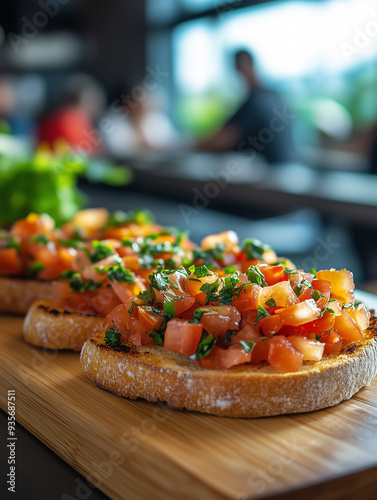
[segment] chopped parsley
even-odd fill
[[[199,308],[194,311],[194,313],[193,318],[189,319],[188,322],[191,323],[199,323],[204,313],[200,308]]]
[[[190,358],[195,359],[200,359],[208,355],[211,351],[215,345],[217,339],[213,336],[215,335],[210,335],[205,331],[203,331],[203,333],[195,354],[191,356],[190,357]]]
[[[239,343],[244,349],[246,353],[247,353],[251,352],[255,345],[255,343],[253,342],[244,341],[240,340]]]
[[[312,298],[316,301],[319,300],[319,299],[324,297],[324,296],[321,292],[317,290],[313,290],[311,294]]]
[[[189,267],[189,271],[198,278],[206,277],[207,276],[211,276],[211,274],[207,267],[204,265],[197,267],[196,267],[193,265]]]
[[[1,244],[1,248],[5,249],[9,249],[12,248],[18,251],[20,250],[20,245],[15,238],[11,237],[9,237]]]
[[[246,258],[250,260],[253,259],[263,260],[263,254],[266,252],[271,250],[270,246],[261,242],[260,240],[256,239],[246,239],[243,243],[241,249],[246,256]]]
[[[237,267],[235,266],[228,266],[223,269],[223,272],[226,274],[233,274],[237,272]]]
[[[106,269],[108,277],[111,281],[116,281],[128,284],[134,284],[136,283],[134,275],[131,270],[125,268],[121,265],[113,265]]]
[[[136,210],[125,212],[120,210],[110,213],[108,218],[106,226],[108,228],[118,227],[132,222],[136,223],[140,225],[149,224],[153,224],[154,220],[154,216],[150,211],[146,210]]]
[[[45,246],[47,245],[49,241],[46,236],[47,235],[41,234],[43,235],[35,235],[31,237],[31,239],[32,241],[40,244]]]
[[[39,261],[37,260],[31,264],[28,268],[28,274],[32,276],[36,276],[39,272],[45,268],[45,266]]]
[[[272,298],[268,300],[265,302],[265,306],[266,305],[269,307],[276,307],[276,303],[274,299]]]
[[[91,252],[87,249],[86,248],[86,252],[92,263],[95,263],[100,261],[114,254],[114,250],[111,246],[107,245],[105,245],[99,241],[93,240],[95,241],[92,241],[93,252]]]
[[[138,294],[138,298],[142,299],[145,302],[149,304],[153,304],[156,298],[156,295],[154,290],[152,286],[150,284],[147,289],[148,290],[142,291]]]
[[[285,268],[283,272],[284,272],[284,274],[288,275],[299,274],[298,270],[294,269]]]
[[[315,268],[311,268],[313,269],[310,269],[309,273],[310,273],[315,276],[313,277],[316,278],[317,274],[317,272]]]
[[[105,336],[104,341],[112,347],[118,347],[120,344],[120,339],[121,335],[119,329],[112,325],[109,330],[105,330]]]
[[[270,316],[269,311],[268,313],[267,309],[260,305],[258,307],[256,321],[258,321],[263,318],[266,317]]]
[[[248,269],[246,273],[248,279],[251,283],[256,284],[263,287],[268,285],[266,284],[265,278],[262,272],[255,266],[251,265]]]

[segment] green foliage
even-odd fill
[[[98,159],[95,164],[91,159],[70,155],[52,155],[48,152],[39,149],[33,158],[14,158],[0,154],[0,226],[9,226],[16,220],[26,217],[30,212],[47,213],[56,220],[57,224],[61,224],[73,217],[75,213],[85,205],[86,198],[77,188],[78,177],[85,176],[89,179],[93,178],[94,166],[98,165]],[[107,183],[121,185],[129,182],[130,178],[129,170],[124,167],[114,167],[103,162],[105,166],[101,173],[96,166],[96,180]]]

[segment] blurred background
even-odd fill
[[[13,0],[2,6],[0,22],[0,209],[3,225],[30,209],[49,211],[47,200],[55,188],[59,195],[52,202],[62,220],[83,204],[113,209],[150,208],[161,223],[189,230],[196,243],[207,234],[234,228],[242,238],[256,237],[272,245],[278,254],[291,258],[299,268],[351,268],[359,285],[376,291],[377,267],[377,2],[373,0],[259,0],[110,0]],[[68,194],[77,181],[81,194]]]

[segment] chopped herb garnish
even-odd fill
[[[303,285],[297,285],[294,289],[294,293],[298,296],[300,295],[302,290],[303,290]]]
[[[114,265],[106,269],[108,277],[111,281],[116,281],[128,284],[134,284],[136,283],[134,275],[129,269],[127,269],[120,265]]]
[[[251,352],[255,345],[255,343],[254,342],[250,342],[241,340],[239,343],[244,349],[246,353],[247,353]]]
[[[70,269],[69,269],[62,272],[59,277],[62,279],[71,279],[73,275],[77,273],[78,272]]]
[[[268,313],[267,309],[260,305],[258,307],[256,321],[258,321],[263,318],[266,317],[270,316],[269,311]]]
[[[298,270],[294,269],[285,268],[283,272],[284,272],[284,274],[288,275],[299,274]]]
[[[105,330],[105,337],[104,339],[106,343],[110,345],[110,347],[118,347],[120,344],[120,339],[121,335],[119,329],[112,325],[109,330]]]
[[[96,290],[100,288],[105,281],[100,282],[96,282],[92,279],[83,279],[78,272],[74,272],[70,278],[70,287],[72,291],[83,293],[87,291],[91,292]]]
[[[265,278],[262,272],[255,266],[251,265],[246,272],[248,280],[252,283],[263,287],[268,285],[266,284]]]
[[[317,273],[317,272],[315,268],[313,268],[308,272],[312,274],[313,274],[316,279]]]
[[[142,291],[138,294],[138,298],[142,299],[145,302],[149,304],[153,304],[156,298],[156,295],[154,290],[152,286],[150,284],[147,289],[148,290]]]
[[[266,305],[269,307],[276,307],[276,303],[274,299],[272,298],[268,300],[265,302],[265,306]]]
[[[130,309],[128,311],[129,315],[130,314],[132,313],[135,306],[137,306],[136,302],[134,301],[132,301],[131,304]]]
[[[169,279],[170,271],[161,269],[158,270],[158,271],[148,276],[151,286],[156,289],[160,291],[165,290],[167,287],[169,283]]]
[[[1,244],[1,248],[5,249],[9,249],[12,248],[18,251],[19,249],[20,251],[20,245],[16,240],[15,238],[11,237],[10,237],[7,239]]]
[[[237,272],[237,267],[235,266],[228,266],[223,269],[223,272],[226,274],[233,274]]]
[[[269,338],[266,336],[262,336],[261,335],[260,340],[266,340]]]
[[[198,267],[192,266],[189,267],[189,271],[193,274],[198,278],[206,277],[207,276],[211,276],[211,274],[208,269],[205,265],[203,265]]]
[[[206,356],[210,353],[214,346],[216,342],[216,338],[212,335],[208,335],[207,332],[204,331],[202,335],[201,341],[199,343],[195,354],[193,355],[194,359],[198,359],[202,358]]]
[[[318,341],[321,339],[321,336],[316,334],[315,335],[315,340]]]
[[[193,318],[188,320],[189,323],[199,323],[204,313],[199,307],[198,309],[196,309],[194,313]]]
[[[154,341],[156,345],[163,345],[164,341],[164,332],[159,330],[160,331],[155,330],[151,330],[149,333],[149,335]]]
[[[154,217],[152,213],[146,210],[135,210],[128,212],[120,211],[120,210],[111,213],[108,218],[107,222],[106,227],[118,227],[129,223],[134,222],[141,225],[148,224],[152,224],[154,221]]]
[[[207,304],[211,301],[216,301],[220,298],[219,297],[217,293],[219,287],[219,283],[220,283],[219,279],[217,279],[212,283],[206,283],[201,286],[200,289],[206,296],[205,304]]]
[[[41,234],[43,235],[35,235],[31,237],[31,239],[32,241],[40,244],[45,246],[47,245],[49,241],[46,236],[47,235]]]
[[[28,269],[28,274],[32,276],[36,276],[40,271],[44,269],[44,265],[39,261],[37,260],[30,265]]]
[[[270,246],[266,244],[263,244],[260,240],[256,239],[248,239],[243,242],[241,249],[245,254],[247,259],[256,259],[263,260],[263,254],[266,252],[271,250]]]
[[[114,254],[114,250],[111,246],[107,245],[105,245],[99,241],[93,240],[95,241],[92,241],[93,252],[90,252],[87,248],[87,254],[93,264],[100,261]]]
[[[321,292],[317,290],[313,290],[311,294],[312,298],[316,301],[319,300],[319,299],[324,297],[324,296]]]
[[[163,312],[164,316],[169,317],[169,319],[174,318],[175,316],[175,312],[174,303],[172,302],[165,302],[163,306]]]

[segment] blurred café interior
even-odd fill
[[[1,189],[9,162],[35,164],[35,156],[68,150],[91,166],[77,181],[88,206],[105,206],[110,209],[149,208],[160,223],[189,231],[191,239],[198,243],[206,234],[234,229],[241,239],[251,237],[260,239],[302,268],[352,268],[358,286],[377,292],[377,6],[375,0],[108,0],[13,0],[2,4],[0,23],[0,189],[2,202],[11,206],[22,183],[15,180],[11,193]],[[106,171],[123,174],[109,180]],[[28,180],[27,192],[34,191],[33,181]]]

